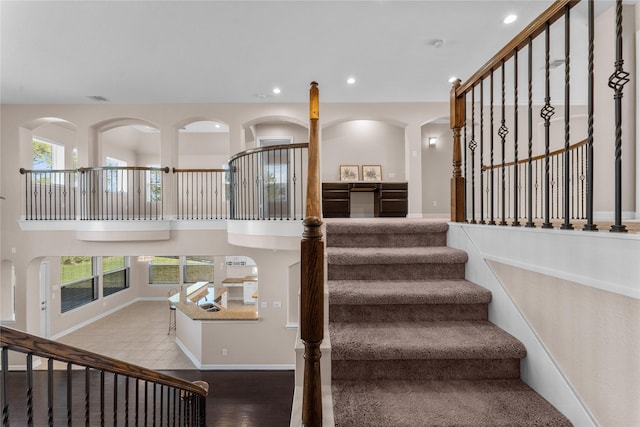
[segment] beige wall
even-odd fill
[[[601,426],[635,426],[640,424],[640,366],[640,300],[586,286],[573,282],[495,262],[490,262],[491,267],[515,303],[564,374],[576,393],[585,403]]]
[[[426,184],[423,186],[422,211],[426,216],[437,217],[448,217],[450,208],[450,195],[449,182],[452,174],[451,167],[451,144],[450,142],[452,133],[448,124],[436,123],[430,123],[422,126],[422,147],[421,151],[422,161],[422,182]],[[428,146],[428,139],[431,137],[436,137],[437,141],[435,146]]]

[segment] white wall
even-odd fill
[[[452,132],[448,124],[436,123],[430,123],[422,126],[422,148],[421,152],[422,160],[422,182],[427,184],[423,186],[422,209],[422,213],[428,217],[448,217],[450,208],[450,193],[449,182],[452,174],[451,167],[451,144]],[[437,142],[435,146],[428,146],[428,139],[431,137],[437,137]]]

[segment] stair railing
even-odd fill
[[[301,244],[301,286],[300,335],[305,347],[304,354],[304,375],[302,405],[302,425],[306,427],[322,427],[322,397],[320,363],[321,354],[320,347],[324,337],[324,244],[322,230],[322,217],[320,193],[320,146],[318,125],[319,117],[319,97],[318,86],[317,82],[312,82],[310,90],[310,129],[308,155],[308,172],[306,196],[306,215],[303,222],[304,226],[303,238]]]
[[[231,213],[230,218],[237,220],[300,220],[304,218],[304,202],[306,194],[304,184],[307,171],[308,143],[296,143],[254,148],[238,153],[230,158],[229,162]]]
[[[111,425],[171,425],[204,427],[206,423],[206,398],[209,384],[199,381],[193,383],[138,366],[9,328],[0,325],[2,414],[3,426],[40,424],[57,425],[65,424],[105,425],[105,419]],[[47,371],[34,369],[34,357],[47,359]],[[19,370],[10,370],[9,359],[18,360],[24,355],[24,363]],[[38,381],[46,381],[46,397],[37,398],[42,388]],[[54,362],[64,363],[64,370],[54,370]],[[99,388],[99,396],[92,395],[97,384]]]
[[[594,0],[588,0],[587,68],[571,70],[571,9],[580,2],[572,0],[557,0],[465,82],[457,80],[453,83],[450,98],[450,124],[453,134],[453,172],[451,182],[451,221],[506,225],[508,217],[513,220],[510,225],[520,227],[522,218],[526,227],[536,227],[535,219],[541,219],[541,228],[553,228],[552,219],[561,220],[560,229],[573,229],[572,219],[585,217],[584,230],[597,230],[593,212],[594,190]],[[629,80],[629,74],[623,70],[622,45],[622,1],[616,0],[615,53],[614,71],[607,84],[614,92],[615,110],[613,114],[615,123],[614,152],[615,173],[613,177],[614,205],[614,222],[610,232],[626,232],[626,226],[622,224],[622,103],[623,87]],[[575,160],[576,146],[572,144],[571,73],[583,73],[587,81],[587,137],[581,152],[580,166]],[[560,107],[564,117],[558,120],[563,124],[562,149],[551,152],[551,126],[556,107]],[[564,64],[563,100],[551,99],[551,69]],[[526,79],[517,63],[522,56],[526,64],[527,102],[526,117],[519,115],[519,94],[518,81]],[[544,154],[534,155],[534,109],[545,129],[540,136],[544,143]],[[563,25],[562,36],[554,35],[553,45],[564,46],[564,58],[551,60],[551,26],[556,22]],[[539,68],[543,69],[543,87],[535,86],[540,90],[544,89],[544,104],[533,106],[533,87],[540,79],[533,72]],[[526,118],[526,137],[519,134],[518,123]],[[583,213],[576,212],[576,198],[583,198]],[[505,70],[512,66],[510,73],[511,86],[506,85]],[[536,204],[542,213],[540,218],[535,214]],[[524,161],[524,174],[512,170],[521,168]],[[543,58],[532,53],[544,50]],[[533,65],[538,58],[544,66]],[[494,155],[500,154],[500,160],[494,162]],[[541,41],[535,50],[533,41]],[[580,173],[572,173],[578,166]],[[542,167],[534,167],[537,161]],[[508,180],[510,168],[512,180]],[[526,154],[521,154],[522,145]]]

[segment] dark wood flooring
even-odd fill
[[[207,427],[289,427],[294,389],[294,371],[218,371],[174,370],[176,371],[160,371],[189,381],[202,380],[209,383],[209,392],[206,402]],[[9,426],[26,426],[26,373],[22,371],[13,371],[8,374],[7,387]],[[118,378],[119,398],[115,418],[113,400],[113,374],[105,374],[104,419],[105,425],[125,425],[124,418],[130,419],[129,425],[135,425],[134,404],[129,404],[128,417],[124,416],[125,406],[122,399],[124,392],[123,378]],[[33,380],[33,426],[48,426],[47,371],[34,371]],[[67,425],[67,401],[66,371],[56,369],[54,373],[54,408],[52,416],[55,426]],[[73,370],[72,375],[72,425],[85,425],[85,401],[84,370]],[[90,419],[88,426],[100,425],[100,387],[99,372],[92,371],[90,385]],[[147,421],[140,415],[139,425],[159,426],[174,425],[168,420],[162,420],[149,416]],[[133,381],[129,389],[133,391]]]

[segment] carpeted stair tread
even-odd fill
[[[359,248],[331,247],[327,248],[327,260],[328,264],[343,265],[367,265],[374,264],[378,265],[399,264],[457,264],[466,263],[468,259],[468,254],[464,251],[443,246],[441,247],[388,247],[380,248],[376,247],[372,248],[367,247]]]
[[[366,305],[429,304],[474,304],[489,303],[491,299],[491,292],[484,288],[465,280],[400,281],[334,280],[328,281],[329,299],[330,304]]]
[[[351,218],[347,220],[331,219],[326,219],[326,228],[327,234],[360,234],[415,233],[446,233],[448,229],[448,225],[446,222],[429,219],[413,219],[411,220],[395,218],[378,219],[360,218]]]
[[[420,359],[433,358],[437,359],[492,358],[524,358],[527,351],[521,342],[488,321],[442,321],[440,322],[332,322],[329,326],[332,345],[332,359],[338,360],[343,359],[371,360],[382,359]]]
[[[458,380],[441,381],[437,380],[396,380],[354,381],[332,381],[335,427],[387,426],[400,427],[442,426],[505,427],[560,427],[571,426],[571,423],[550,404],[519,379],[497,380],[476,380],[472,381]]]

